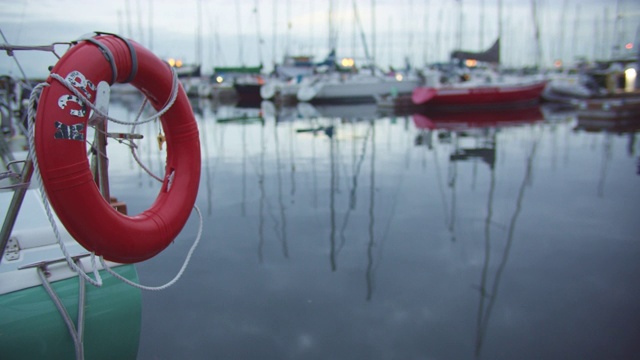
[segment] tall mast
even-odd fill
[[[460,50],[462,49],[462,38],[463,18],[463,9],[462,0],[457,0],[459,5],[459,17],[458,24],[457,45],[457,49]]]
[[[436,52],[437,56],[441,56],[442,46],[442,39],[441,35],[442,31],[444,14],[444,8],[441,4],[440,6],[438,20],[438,25],[436,28]]]
[[[620,44],[619,23],[621,19],[620,8],[620,1],[618,0],[616,2],[615,20],[614,25],[614,38],[612,50],[612,58],[615,58],[619,56]]]
[[[202,6],[202,1],[198,0],[197,5],[197,15],[196,13],[197,18],[196,27],[196,63],[200,66],[202,63],[202,53],[201,49],[202,35],[202,26],[201,22]]]
[[[149,2],[148,23],[149,27],[148,36],[148,44],[149,50],[153,51],[153,2],[151,1]]]
[[[243,52],[242,31],[241,33],[242,28],[241,24],[240,7],[239,2],[235,2],[236,8],[236,18],[237,30],[239,39],[238,44],[238,49],[239,53],[238,53],[240,65],[245,66]]]
[[[141,43],[144,43],[144,33],[143,29],[142,12],[140,0],[138,0],[136,5],[137,11],[137,20],[139,39],[137,40]]]
[[[500,46],[499,51],[501,52],[501,50],[504,46],[505,42],[503,38],[503,21],[502,23],[503,16],[502,12],[503,8],[502,4],[502,0],[498,0],[498,12],[497,16],[498,20],[498,41],[500,42]],[[502,63],[502,57],[500,52],[499,54],[499,58]]]
[[[286,35],[285,54],[286,56],[290,55],[290,36],[292,28],[291,11],[291,0],[287,0],[287,4],[286,2],[287,7],[286,11],[287,19],[287,31]]]
[[[257,43],[257,47],[259,63],[262,67],[263,62],[262,53],[262,42],[260,24],[260,17],[258,7],[258,0],[255,0],[255,4],[254,11],[256,18],[256,27]]]
[[[484,13],[485,11],[484,0],[481,0],[480,27],[479,40],[480,44],[479,45],[479,49],[484,49]]]
[[[498,38],[500,39],[501,43],[503,42],[502,37],[503,37],[502,10],[502,0],[498,0],[498,12],[497,16],[498,20]]]
[[[565,51],[564,51],[565,29],[568,0],[564,0],[561,14],[560,19],[559,26],[561,27],[560,31],[559,48],[559,58],[563,65],[564,68],[564,64],[565,60],[564,57]]]
[[[372,31],[371,40],[371,47],[372,45],[371,58],[372,68],[376,66],[375,65],[376,59],[375,61],[376,53],[376,36],[375,25],[376,21],[375,16],[375,6],[376,8],[375,0],[371,0],[371,33]]]
[[[541,65],[541,60],[542,56],[541,51],[540,37],[540,33],[537,14],[537,5],[536,0],[531,0],[532,13],[535,32],[535,54],[536,66],[540,71]]]
[[[423,61],[424,65],[428,64],[429,60],[428,47],[429,33],[428,31],[430,22],[429,21],[429,12],[430,8],[429,5],[429,0],[425,1],[424,14],[424,23],[428,25],[426,27],[425,25],[425,30],[423,54]]]
[[[274,67],[274,71],[277,62],[276,60],[277,38],[277,13],[278,15],[277,6],[277,1],[273,1],[273,11],[272,38],[273,36],[272,43],[272,63]]]
[[[335,50],[334,35],[333,14],[333,0],[329,0],[329,10],[328,15],[329,27],[328,32],[329,30],[329,42],[328,47],[330,51]]]
[[[125,11],[127,30],[127,37],[132,38],[133,38],[133,34],[131,20],[131,11],[130,4],[129,0],[125,0]]]
[[[572,54],[575,61],[577,59],[577,55],[578,49],[577,51],[578,41],[579,24],[580,14],[580,6],[579,2],[576,6],[576,9],[574,22],[573,41],[572,40],[573,45]]]

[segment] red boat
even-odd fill
[[[539,100],[547,82],[546,80],[536,80],[532,81],[495,84],[481,84],[479,85],[463,83],[450,86],[434,87],[419,87],[415,89],[412,94],[412,100],[414,104],[431,108],[434,107],[492,107],[519,106],[523,104],[535,103]]]

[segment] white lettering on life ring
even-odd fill
[[[91,99],[91,94],[88,89],[95,91],[97,87],[80,72],[76,70],[70,72],[65,79],[67,81],[75,87],[82,91],[88,99]]]
[[[84,103],[77,97],[73,95],[62,95],[58,100],[58,105],[62,110],[66,107],[68,102],[74,102],[80,105],[81,109],[70,109],[70,115],[78,117],[84,117],[86,114],[86,107]]]

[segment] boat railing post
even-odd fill
[[[26,192],[27,192],[33,171],[33,164],[30,156],[28,156],[21,173],[20,178],[22,182],[21,185],[14,188],[14,193],[2,226],[0,230],[0,264],[4,256],[5,249],[14,225]]]
[[[107,137],[107,123],[106,118],[108,114],[108,108],[110,97],[110,85],[103,81],[98,84],[97,89],[95,107],[104,114],[100,114],[94,111],[89,120],[89,124],[95,126],[95,141],[97,165],[97,174],[94,175],[98,182],[101,194],[107,202],[110,202],[110,194],[108,176],[108,159],[106,155]]]

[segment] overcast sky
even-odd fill
[[[280,62],[285,53],[312,55],[319,61],[329,52],[330,0],[268,1],[242,0],[229,1],[213,0],[150,1],[140,0],[30,0],[0,0],[0,28],[10,44],[40,45],[73,40],[94,30],[118,33],[131,38],[150,48],[161,58],[175,57],[187,62],[202,62],[204,72],[211,73],[213,66],[256,65],[261,62],[269,69],[274,61]],[[364,58],[365,54],[361,34],[365,36],[368,50],[380,66],[402,66],[404,58],[408,57],[414,65],[446,60],[450,52],[460,46],[465,50],[478,51],[489,47],[498,36],[498,0],[355,0],[359,22],[355,21],[353,0],[332,0],[331,7],[333,16],[331,22],[336,35],[337,55]],[[545,66],[560,57],[567,63],[577,56],[592,58],[609,58],[616,38],[622,43],[634,42],[640,23],[640,1],[634,0],[536,0],[536,11],[540,33],[540,60]],[[535,65],[537,52],[532,0],[502,0],[502,55],[505,66]],[[20,52],[17,56],[30,77],[46,76],[48,67],[57,61],[52,55]],[[17,68],[5,54],[0,59],[0,74],[17,73]],[[616,36],[616,8],[621,15]]]

